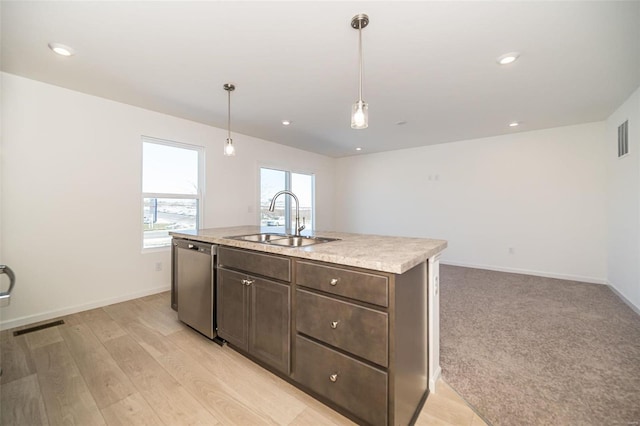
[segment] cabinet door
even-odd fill
[[[244,350],[248,350],[248,292],[247,287],[243,281],[249,278],[244,274],[218,268],[217,293],[217,315],[218,335],[233,345]]]
[[[279,283],[263,279],[251,277],[253,282],[249,287],[251,296],[250,303],[249,351],[251,354],[286,374],[290,372],[290,302],[291,294],[289,285]]]

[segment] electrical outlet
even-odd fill
[[[163,267],[163,263],[161,262],[156,262],[155,265],[155,271],[160,272],[158,271],[162,271]]]
[[[513,254],[511,255],[515,254],[515,248],[511,247],[510,246],[508,250],[509,254]]]

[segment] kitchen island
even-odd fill
[[[217,314],[218,334],[232,347],[315,397],[360,423],[399,425],[414,421],[430,391],[434,391],[439,373],[439,256],[448,244],[443,240],[381,236],[332,232],[315,232],[314,236],[337,240],[301,247],[288,247],[236,239],[229,237],[274,232],[274,227],[243,226],[200,230],[195,232],[171,232],[173,237],[218,245],[217,294]]]

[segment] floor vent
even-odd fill
[[[18,336],[29,333],[37,331],[56,326],[64,324],[64,320],[58,320],[56,321],[36,326],[29,328],[16,331],[13,332],[13,336]]]
[[[618,158],[628,154],[629,149],[628,144],[628,119],[618,127]]]

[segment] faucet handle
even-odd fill
[[[306,227],[305,217],[303,217],[302,220],[303,224],[298,228],[298,232],[299,232],[305,229]]]

